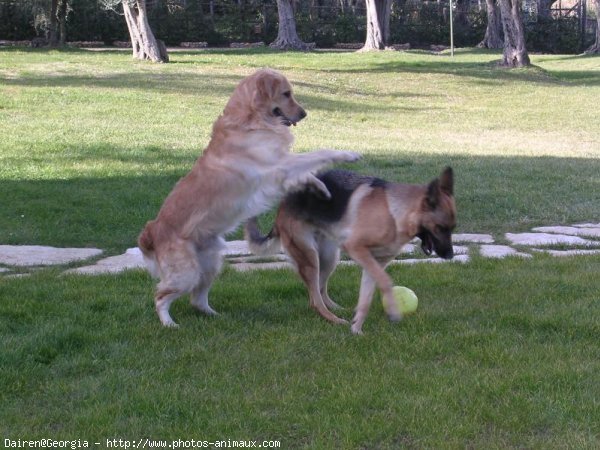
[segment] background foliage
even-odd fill
[[[172,46],[188,41],[204,41],[213,46],[227,45],[232,42],[273,42],[277,34],[277,8],[275,0],[148,0],[151,25],[157,36]],[[363,0],[310,0],[296,3],[296,18],[300,37],[307,42],[315,42],[318,47],[330,47],[337,43],[361,43],[365,40],[366,14]],[[394,0],[392,8],[390,43],[409,43],[414,47],[423,47],[432,44],[449,44],[448,3],[416,0]],[[118,5],[114,10],[106,9],[106,3],[119,4],[113,0],[67,0],[69,5],[67,21],[67,41],[102,41],[109,45],[116,40],[129,40],[128,32]],[[0,39],[22,40],[44,35],[49,0],[0,0]],[[540,19],[527,24],[528,50],[554,53],[577,52],[581,46],[579,23],[576,18]],[[460,47],[477,45],[483,37],[486,24],[485,5],[458,0],[455,4],[455,44]],[[591,45],[592,36],[585,43]]]

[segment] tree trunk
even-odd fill
[[[168,62],[169,60],[165,45],[162,41],[155,39],[154,35],[149,25],[146,9],[146,0],[123,0],[122,5],[131,40],[134,58],[143,60],[148,59],[154,62]]]
[[[51,47],[58,47],[58,25],[57,18],[58,4],[58,0],[51,0],[50,4],[50,8],[48,30],[47,35],[48,45]]]
[[[291,0],[277,0],[279,22],[278,29],[278,37],[269,47],[282,50],[300,50],[305,51],[313,49],[315,44],[306,43],[301,40],[298,35],[296,29],[296,24]]]
[[[214,19],[215,13],[214,6],[214,0],[210,0],[209,5],[209,11],[211,23],[213,26],[214,28]]]
[[[59,24],[59,42],[62,47],[66,44],[66,22],[68,11],[68,0],[60,0],[60,3],[58,7],[57,16]]]
[[[486,0],[487,18],[487,26],[485,35],[483,39],[477,46],[481,48],[496,49],[503,48],[502,29],[502,24],[500,18],[500,12],[495,0]]]
[[[503,57],[501,65],[507,67],[520,67],[529,66],[530,62],[525,43],[525,35],[523,21],[520,6],[520,0],[499,0],[504,36],[504,48]]]
[[[388,42],[389,36],[389,29],[392,0],[366,0],[367,18],[367,31],[365,43],[361,51],[379,50],[383,50]]]
[[[594,0],[595,7],[596,11],[596,18],[597,22],[596,25],[596,34],[595,43],[584,52],[587,54],[600,54],[600,0]]]

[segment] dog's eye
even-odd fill
[[[287,98],[290,98],[291,96],[291,91],[287,91],[283,93],[283,96]]]

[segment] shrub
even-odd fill
[[[577,18],[567,17],[569,18],[547,19],[539,18],[537,22],[530,23],[526,24],[526,44],[529,51],[533,51],[547,53],[575,53],[579,52],[581,43],[581,37],[579,29],[579,21]]]

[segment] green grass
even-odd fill
[[[600,447],[599,256],[552,259],[539,254],[530,260],[491,261],[475,257],[470,263],[389,268],[394,280],[415,290],[421,299],[418,313],[399,324],[389,324],[377,300],[366,322],[363,337],[351,336],[348,327],[331,326],[309,310],[302,285],[289,270],[243,274],[226,269],[213,288],[211,304],[222,314],[215,319],[197,315],[183,299],[171,307],[179,330],[162,330],[152,306],[153,281],[142,271],[116,276],[84,277],[62,275],[62,268],[38,270],[26,278],[0,278],[0,439],[83,439],[98,443],[111,438],[280,440],[283,448],[596,448]],[[392,180],[425,183],[449,163],[455,170],[460,232],[491,232],[500,242],[504,232],[528,231],[532,226],[600,221],[600,120],[595,99],[600,98],[600,58],[533,55],[534,69],[509,71],[496,68],[497,53],[463,49],[453,58],[420,52],[369,54],[319,52],[285,54],[268,51],[215,51],[172,53],[172,65],[134,63],[127,52],[0,50],[0,244],[37,244],[98,247],[116,255],[132,245],[144,223],[153,217],[175,182],[186,173],[209,140],[211,126],[237,82],[260,66],[280,69],[291,79],[309,116],[294,129],[296,152],[322,147],[358,150],[365,156],[355,169]],[[349,319],[358,294],[359,271],[342,266],[331,281],[331,296],[347,309],[340,314]]]
[[[239,274],[227,269],[214,286],[212,304],[222,315],[211,319],[194,313],[187,302],[177,302],[171,311],[182,327],[176,331],[161,328],[153,310],[149,277],[138,272],[115,277],[58,276],[52,271],[0,284],[0,325],[4,341],[0,351],[0,434],[4,437],[46,437],[100,441],[109,437],[171,439],[243,439],[280,440],[283,448],[597,448],[600,443],[599,383],[598,258],[553,259],[540,256],[529,262],[516,259],[389,269],[396,280],[404,280],[420,295],[420,311],[397,325],[387,322],[380,303],[375,303],[365,325],[363,337],[351,336],[347,327],[329,325],[308,309],[305,291],[290,271]],[[348,308],[340,314],[350,319],[358,288],[358,269],[341,267],[332,280],[332,297]]]
[[[509,71],[496,68],[497,53],[463,50],[454,58],[417,52],[372,54],[340,53],[281,54],[268,51],[221,51],[173,53],[173,64],[157,65],[133,62],[128,52],[50,52],[1,49],[0,74],[0,120],[3,136],[0,145],[0,188],[5,195],[0,210],[1,242],[14,244],[31,243],[72,246],[95,245],[116,253],[133,244],[145,221],[153,217],[176,180],[187,172],[208,141],[212,125],[238,80],[259,67],[270,66],[286,73],[310,116],[294,129],[297,152],[325,146],[360,151],[366,158],[356,169],[394,180],[423,183],[436,176],[445,164],[455,167],[460,231],[501,233],[537,226],[600,218],[600,119],[594,99],[600,98],[600,60],[596,57],[533,56],[534,69]]]

